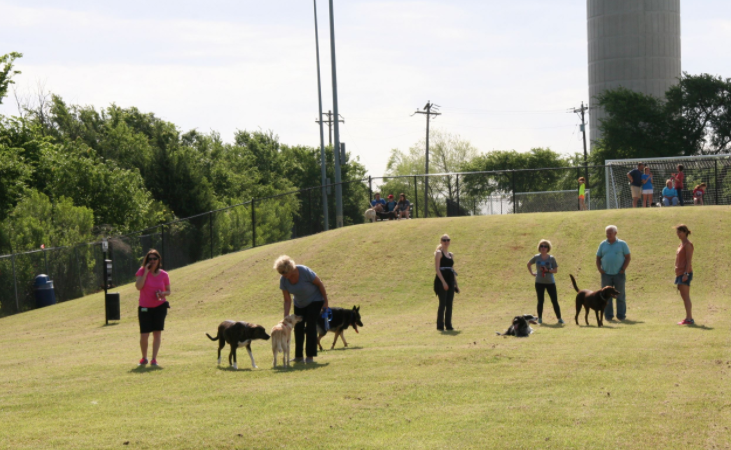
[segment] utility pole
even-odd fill
[[[329,231],[329,222],[328,201],[327,192],[326,157],[324,143],[324,133],[322,121],[319,121],[320,125],[321,169],[322,203],[323,201],[323,223],[324,231]],[[322,117],[322,98],[321,85],[320,66],[319,45],[316,0],[313,0],[314,8],[316,46],[317,68],[318,94],[319,108],[320,119]]]
[[[332,147],[332,131],[333,117],[332,119],[333,114],[331,110],[326,113],[321,112],[320,116],[326,115],[328,118],[328,120],[316,120],[315,122],[320,124],[325,123],[329,124],[328,125],[329,131],[329,146]],[[344,119],[341,114],[339,120],[340,123],[345,123]]]
[[[336,228],[343,227],[343,215],[342,192],[340,162],[340,147],[339,120],[334,120],[334,141],[333,152],[334,150],[336,193]],[[329,0],[330,24],[330,33],[331,55],[332,62],[331,67],[332,73],[333,95],[333,113],[335,118],[339,118],[338,107],[337,84],[336,58],[335,47],[334,14],[333,0]]]
[[[429,179],[428,175],[429,171],[429,134],[430,118],[432,115],[437,116],[442,114],[436,111],[438,111],[439,106],[428,101],[423,110],[417,110],[414,114],[425,114],[427,119],[426,124],[426,144],[425,167],[425,195],[424,214],[424,218],[428,218],[428,193]]]
[[[571,112],[579,114],[581,119],[581,129],[583,136],[584,161],[585,169],[585,178],[587,186],[589,182],[588,171],[588,158],[587,149],[586,132],[585,113],[589,108],[583,104],[583,100],[579,109],[575,108],[569,112]]]

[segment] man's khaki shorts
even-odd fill
[[[642,198],[642,188],[641,186],[637,186],[631,185],[631,190],[632,198]]]

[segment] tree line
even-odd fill
[[[282,144],[273,132],[237,130],[232,143],[225,142],[218,132],[181,131],[175,124],[133,107],[125,108],[113,104],[105,108],[68,104],[61,96],[40,91],[31,99],[17,99],[19,116],[0,116],[0,254],[35,249],[42,243],[47,247],[68,245],[90,240],[103,234],[118,235],[259,198],[320,185],[320,149],[305,146]],[[317,204],[320,210],[305,211],[302,196],[284,196],[276,202],[265,202],[257,206],[257,213],[262,218],[259,232],[268,242],[288,238],[298,217],[306,213],[309,220],[322,221],[321,202]],[[361,183],[350,183],[345,187],[344,212],[346,225],[362,221],[362,206],[367,200],[367,187]],[[20,53],[0,55],[0,104],[8,99],[9,86],[20,72],[12,68]],[[356,159],[349,158],[342,166],[342,181],[363,180],[366,168]],[[329,178],[334,180],[332,151],[328,151],[328,169]],[[329,220],[334,223],[334,199]]]

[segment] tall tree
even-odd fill
[[[9,87],[9,85],[14,83],[12,79],[14,75],[20,74],[21,72],[17,70],[13,70],[15,60],[24,56],[20,53],[16,52],[11,52],[11,53],[0,55],[0,104],[2,104],[4,98],[7,94]]]

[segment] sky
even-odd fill
[[[528,151],[535,147],[548,147],[561,153],[583,152],[578,115],[566,111],[588,101],[586,0],[514,0],[510,2],[485,0],[395,1],[334,0],[339,113],[346,119],[339,133],[349,152],[358,157],[372,176],[382,176],[392,149],[406,150],[425,137],[425,116],[412,114],[430,100],[442,107],[432,126],[470,141],[479,151],[504,150]],[[23,73],[15,78],[15,88],[21,97],[37,93],[39,85],[70,103],[104,108],[113,103],[123,107],[133,106],[176,124],[181,130],[216,131],[229,143],[236,130],[272,130],[284,144],[319,147],[318,108],[313,3],[309,1],[161,1],[0,0],[0,54],[16,51],[25,54],[15,65]],[[681,7],[683,70],[691,74],[706,73],[731,77],[731,3],[727,0],[684,0]],[[328,2],[318,1],[324,111],[332,109],[332,96]],[[11,94],[0,107],[0,114],[15,115],[18,111]]]

